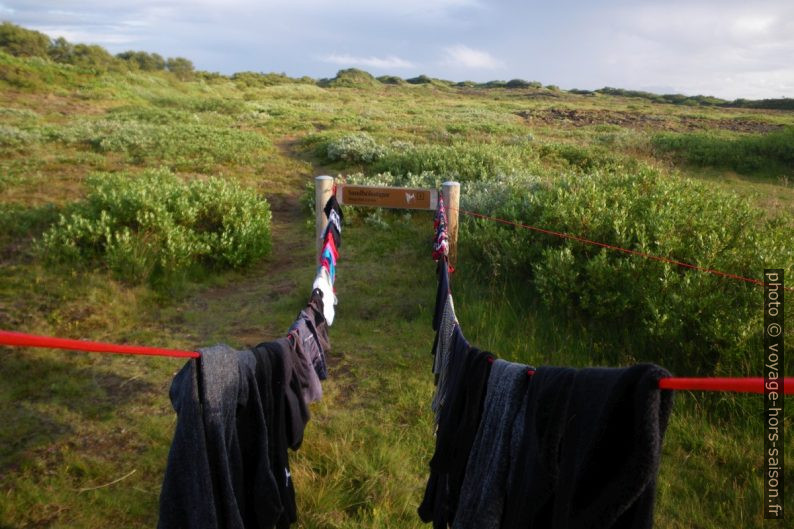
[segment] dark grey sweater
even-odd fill
[[[201,350],[201,360],[191,359],[174,378],[170,391],[171,400],[178,417],[160,497],[159,528],[237,529],[273,526],[281,512],[281,504],[268,456],[268,441],[267,426],[255,377],[256,362],[250,350],[237,351],[223,344]]]

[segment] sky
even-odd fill
[[[114,53],[132,49],[190,58],[199,69],[229,74],[240,71],[283,72],[292,76],[333,77],[340,68],[357,67],[378,75],[396,75],[407,78],[422,74],[456,81],[524,78],[566,88],[593,89],[608,86],[664,93],[705,94],[731,99],[794,97],[794,0],[559,0],[555,2],[526,0],[137,0],[128,3],[101,0],[0,0],[0,18],[75,42],[100,44]]]

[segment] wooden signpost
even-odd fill
[[[336,189],[336,197],[340,205],[436,211],[438,204],[438,190],[433,189],[351,185],[352,184],[339,184]],[[454,264],[456,258],[460,189],[459,182],[446,182],[441,186],[447,217],[447,230],[449,238],[449,255],[450,263]],[[332,177],[324,175],[315,178],[316,230],[317,253],[318,257],[323,245],[322,236],[327,220],[322,207],[333,194],[334,181]]]

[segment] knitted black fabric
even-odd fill
[[[530,385],[521,440],[514,445],[519,447],[516,463],[520,466],[511,476],[502,527],[543,528],[616,528],[647,529],[652,526],[655,489],[662,443],[672,405],[672,392],[658,389],[658,380],[670,374],[665,370],[650,363],[619,369],[593,368],[575,371],[565,368],[542,367],[537,370]]]
[[[480,421],[485,394],[493,356],[489,353],[474,349],[470,349],[458,327],[453,337],[453,350],[456,360],[450,364],[450,374],[448,399],[441,411],[436,440],[436,450],[430,462],[431,470],[423,501],[418,510],[421,519],[426,522],[433,522],[434,528],[446,528],[454,518],[469,455]]]

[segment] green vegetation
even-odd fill
[[[270,212],[268,204],[253,193],[225,180],[213,179],[183,183],[169,171],[155,170],[136,175],[121,173],[95,175],[88,180],[89,191],[86,199],[73,205],[68,213],[61,215],[58,223],[43,234],[41,240],[41,253],[47,261],[73,264],[102,262],[119,278],[133,282],[159,279],[182,271],[197,263],[218,268],[244,266],[266,255],[270,248]]]
[[[791,136],[794,113],[736,108],[717,102],[672,98],[656,101],[633,93],[555,90],[530,80],[453,83],[424,76],[408,80],[349,69],[323,82],[273,73],[244,72],[229,76],[171,68],[165,55],[133,51],[114,56],[99,48],[58,41],[6,23],[0,37],[0,329],[188,349],[223,341],[239,347],[283,335],[305,300],[315,271],[313,219],[300,208],[313,203],[312,175],[341,173],[348,181],[425,187],[458,178],[465,209],[758,279],[764,267],[782,267],[794,278]],[[452,282],[457,314],[468,340],[505,358],[537,365],[614,366],[649,360],[660,362],[680,376],[714,373],[733,376],[760,375],[761,288],[466,216],[461,218],[460,255]],[[336,285],[339,298],[325,397],[314,405],[304,444],[292,459],[302,528],[422,527],[416,514],[433,445],[430,317],[435,295],[434,263],[429,259],[430,214],[348,209]],[[158,494],[174,423],[167,387],[182,361],[3,348],[0,369],[0,527],[151,527],[156,524]],[[678,393],[664,449],[656,508],[656,528],[762,528],[760,467],[763,461],[760,404],[757,396]],[[788,339],[786,374],[794,374],[794,352]],[[794,459],[794,436],[786,435],[785,457]],[[794,513],[794,495],[786,496],[786,508]]]
[[[668,133],[655,136],[652,141],[653,145],[662,152],[669,152],[684,161],[695,165],[704,166],[726,167],[742,172],[751,172],[769,169],[782,169],[794,176],[794,126],[779,131],[761,135],[748,135],[727,137],[708,133],[692,134]]]

